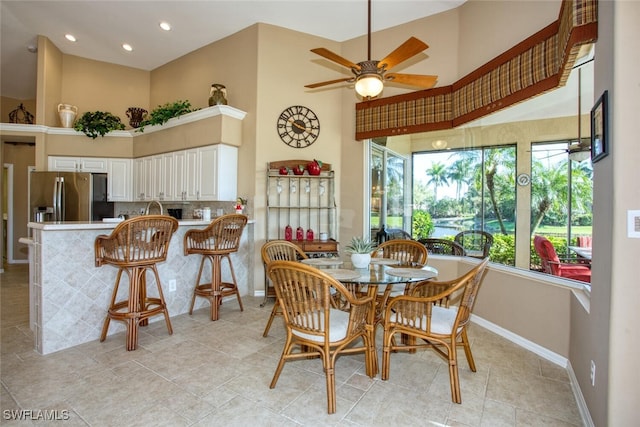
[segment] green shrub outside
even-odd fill
[[[413,239],[418,240],[426,238],[429,238],[435,229],[431,215],[427,211],[421,210],[414,210],[413,213],[412,231],[412,235]]]

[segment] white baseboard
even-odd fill
[[[477,324],[518,345],[536,354],[541,357],[566,369],[568,373],[574,396],[583,422],[586,427],[595,427],[591,417],[585,400],[576,377],[569,360],[564,357],[541,346],[499,326],[477,316],[472,314],[472,321]]]
[[[472,321],[477,324],[497,334],[545,359],[550,361],[564,368],[567,367],[568,360],[564,357],[541,346],[499,326],[477,316],[472,314]]]
[[[578,381],[572,368],[570,361],[568,361],[567,366],[568,375],[569,375],[572,388],[577,404],[579,411],[585,427],[595,427],[583,395],[579,386]]]

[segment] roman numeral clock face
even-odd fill
[[[303,106],[291,106],[284,110],[277,119],[277,130],[280,137],[283,142],[288,145],[295,148],[304,148],[314,143],[317,139],[319,134],[320,128],[319,120],[314,112],[308,108]]]

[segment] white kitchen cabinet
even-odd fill
[[[200,200],[199,179],[199,174],[198,149],[190,149],[185,151],[185,159],[186,163],[184,179],[184,200]]]
[[[142,187],[144,196],[144,200],[148,201],[153,200],[156,196],[155,168],[155,164],[153,156],[142,157],[143,163],[143,182]]]
[[[186,200],[186,181],[185,183],[187,165],[186,154],[186,150],[182,150],[173,153],[173,168],[172,181],[173,191],[175,196],[175,200]]]
[[[183,195],[184,200],[219,201],[235,201],[237,197],[237,147],[219,144],[186,150],[175,159],[176,182],[182,181],[182,186],[177,187],[177,196]]]
[[[108,158],[87,158],[77,157],[55,156],[48,156],[48,171],[88,172],[97,173],[107,173],[108,166],[107,168]]]
[[[134,182],[134,186],[133,197],[134,201],[145,201],[145,165],[144,158],[138,158],[133,160]]]
[[[175,191],[174,176],[175,175],[174,168],[174,153],[166,153],[162,155],[161,170],[160,178],[159,176],[161,200],[167,200],[172,201],[179,200],[179,198]]]
[[[199,148],[198,160],[199,164],[200,196],[202,200],[235,201],[237,197],[238,156],[236,147],[220,144],[211,146]]]
[[[108,201],[116,202],[133,200],[132,161],[131,159],[112,158],[107,160],[107,171],[108,175],[107,186],[107,193]]]
[[[139,201],[159,200],[164,201],[178,201],[201,200],[206,201],[223,200],[236,201],[238,186],[238,148],[226,145],[218,144],[208,146],[138,158],[133,161],[134,188],[133,199]]]

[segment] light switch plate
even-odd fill
[[[640,210],[628,210],[628,238],[640,238]]]

